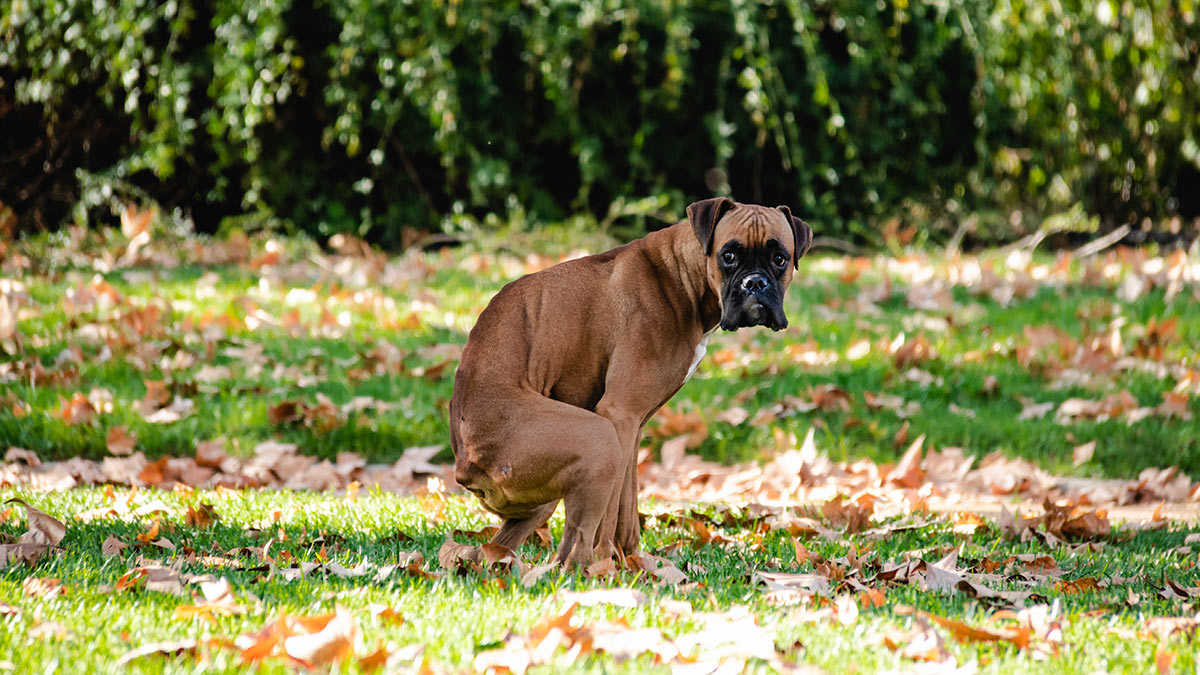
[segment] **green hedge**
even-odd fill
[[[1012,209],[1045,214],[1079,203],[1109,224],[1200,214],[1197,129],[1200,89],[1194,0],[1076,2],[1071,0],[916,2],[905,0],[678,0],[674,1],[276,0],[11,0],[0,11],[0,125],[32,131],[0,138],[0,199],[16,212],[22,227],[54,226],[71,201],[81,200],[76,219],[103,212],[105,201],[146,196],[191,215],[208,230],[229,214],[253,213],[321,234],[350,230],[386,244],[399,244],[419,229],[460,227],[486,215],[549,221],[586,211],[607,222],[629,215],[677,215],[689,200],[721,192],[748,201],[790,204],[827,234],[870,238],[882,219],[900,215],[927,227],[951,228],[970,211],[1007,223]]]

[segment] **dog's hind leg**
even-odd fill
[[[461,413],[461,436],[456,454],[460,483],[479,496],[485,507],[507,519],[493,541],[513,548],[550,517],[558,500],[564,501],[566,519],[563,536],[554,561],[584,566],[592,562],[597,530],[611,503],[614,513],[619,500],[619,487],[626,473],[617,432],[611,421],[591,411],[530,392],[508,392],[501,405],[484,406]]]
[[[558,500],[554,500],[537,508],[532,515],[522,518],[509,518],[505,519],[500,529],[492,539],[491,543],[498,544],[514,550],[522,544],[530,534],[546,523],[554,512],[558,504]]]

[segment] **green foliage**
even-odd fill
[[[685,202],[714,194],[793,206],[826,234],[868,236],[881,218],[906,211],[951,227],[964,209],[1059,211],[1076,202],[1111,223],[1200,212],[1187,187],[1199,179],[1197,29],[1192,0],[1134,3],[1019,0],[962,3],[856,0],[747,2],[742,0],[486,2],[323,0],[305,4],[282,0],[126,0],[102,6],[86,0],[14,0],[0,9],[0,92],[11,89],[19,105],[37,107],[51,129],[80,96],[98,96],[128,130],[102,174],[109,182],[138,184],[165,204],[192,210],[203,223],[240,211],[270,214],[314,233],[352,231],[389,244],[404,243],[408,226],[458,228],[490,213],[546,221],[579,211],[619,218],[626,199],[666,197],[655,215],[678,214]],[[2,194],[23,219],[21,199]],[[6,175],[30,168],[0,165]]]
[[[1059,208],[1079,200],[1095,212],[1137,223],[1139,217],[1199,211],[1194,189],[1200,179],[1200,147],[1196,130],[1200,115],[1200,71],[1197,67],[1200,38],[1193,0],[1134,3],[1111,0],[1060,3],[1043,0],[1008,0],[997,3],[987,18],[982,57],[986,67],[983,86],[991,93],[980,101],[990,123],[986,136],[995,182],[1004,200],[1045,200]]]

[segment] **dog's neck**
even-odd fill
[[[684,306],[696,308],[698,314],[697,319],[704,333],[710,333],[718,324],[722,315],[718,293],[709,285],[707,275],[707,258],[688,222],[685,221],[650,234],[646,239],[663,237],[671,244],[655,249],[656,257],[661,256],[655,263],[665,269],[678,270],[678,274],[658,275],[659,280],[669,287],[664,291],[682,294],[691,301]]]

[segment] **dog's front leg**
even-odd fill
[[[616,431],[622,451],[622,465],[618,471],[624,476],[618,483],[609,503],[597,534],[595,551],[598,558],[610,557],[618,553],[624,555],[636,552],[640,536],[640,530],[637,518],[636,497],[637,493],[636,476],[637,449],[641,434],[641,420],[632,414],[609,405],[603,399],[595,411],[612,422]],[[632,534],[629,530],[629,513],[632,509]]]

